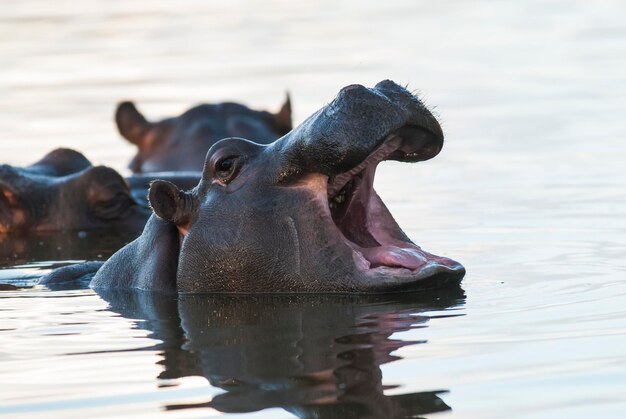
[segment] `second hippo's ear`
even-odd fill
[[[280,110],[275,114],[273,114],[274,120],[275,125],[280,135],[284,135],[293,129],[292,120],[292,109],[290,97],[289,93],[286,94],[286,99]]]
[[[182,235],[186,235],[192,219],[197,207],[197,197],[191,192],[184,192],[171,182],[162,180],[155,180],[150,186],[148,197],[150,205],[154,212],[158,217],[176,225],[179,231]]]
[[[130,142],[138,146],[141,146],[146,137],[146,135],[152,126],[152,124],[138,111],[133,102],[121,102],[117,107],[115,114],[115,120],[118,130],[122,136]]]
[[[136,204],[132,197],[127,182],[114,169],[103,166],[97,166],[88,169],[78,175],[86,191],[87,202],[91,214],[98,219],[106,221],[115,220],[123,218],[128,209]]]

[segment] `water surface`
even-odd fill
[[[116,101],[133,98],[150,118],[170,116],[200,101],[238,100],[260,108],[277,110],[287,89],[292,93],[296,123],[330,100],[342,86],[355,82],[370,85],[387,77],[418,91],[440,116],[447,140],[440,157],[414,165],[385,163],[378,170],[376,188],[408,235],[427,250],[459,259],[469,270],[461,288],[420,295],[387,297],[249,298],[210,297],[158,298],[144,294],[99,295],[90,290],[46,290],[33,285],[37,276],[56,265],[87,259],[104,259],[128,238],[68,233],[33,239],[1,237],[0,304],[0,413],[12,417],[206,417],[222,415],[257,417],[356,417],[555,418],[622,417],[626,414],[626,170],[626,27],[623,1],[546,1],[334,2],[189,2],[86,1],[74,4],[4,0],[0,20],[0,153],[3,163],[30,164],[55,146],[72,146],[94,161],[123,171],[134,150],[118,138],[111,118]]]

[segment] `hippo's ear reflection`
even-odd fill
[[[163,372],[159,377],[168,378],[202,375],[214,386],[227,391],[201,404],[171,403],[166,409],[210,407],[225,412],[249,412],[279,407],[302,417],[379,417],[384,418],[408,417],[450,409],[439,397],[442,391],[423,392],[389,396],[385,392],[380,365],[399,359],[390,353],[403,346],[419,343],[390,338],[393,333],[425,326],[429,317],[421,313],[455,307],[463,304],[464,294],[460,287],[434,292],[393,296],[257,296],[253,297],[231,296],[186,295],[164,300],[152,293],[125,293],[126,297],[107,295],[114,311],[123,308],[122,315],[146,320],[140,325],[153,331],[151,337],[162,340]]]

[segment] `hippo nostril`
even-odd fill
[[[341,89],[340,94],[357,94],[362,93],[367,94],[371,94],[371,90],[362,85],[358,84],[353,84],[345,87]]]

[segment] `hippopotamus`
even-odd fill
[[[49,153],[32,165],[25,167],[15,167],[5,164],[0,166],[0,234],[9,233],[42,232],[65,230],[80,230],[104,228],[111,230],[134,231],[138,234],[151,214],[145,198],[150,181],[155,178],[145,175],[132,176],[126,179],[113,169],[105,166],[93,166],[85,156],[75,150],[60,148]],[[184,188],[191,188],[199,181],[199,175],[191,173],[161,175]]]
[[[190,191],[183,191],[171,182],[158,180],[151,184],[148,199],[154,212],[140,236],[115,254],[103,265],[89,265],[83,270],[74,266],[68,276],[84,278],[98,269],[89,285],[94,288],[133,288],[169,293],[372,293],[414,291],[460,282],[465,273],[464,267],[454,260],[429,253],[411,241],[396,222],[373,187],[377,164],[386,160],[417,162],[432,159],[443,147],[443,133],[437,120],[415,95],[393,82],[386,79],[370,89],[357,84],[343,88],[334,100],[315,113],[295,129],[275,142],[265,145],[239,138],[226,138],[214,144],[208,152],[199,184]]]
[[[149,122],[136,107],[133,102],[126,101],[119,104],[115,113],[115,121],[120,134],[128,141],[136,146],[138,150],[128,167],[135,173],[169,171],[202,171],[205,155],[211,146],[221,139],[227,137],[242,137],[264,144],[272,142],[292,129],[291,102],[288,94],[286,100],[277,113],[253,110],[242,104],[228,102],[215,104],[204,104],[191,108],[178,117],[167,118],[157,122]]]

